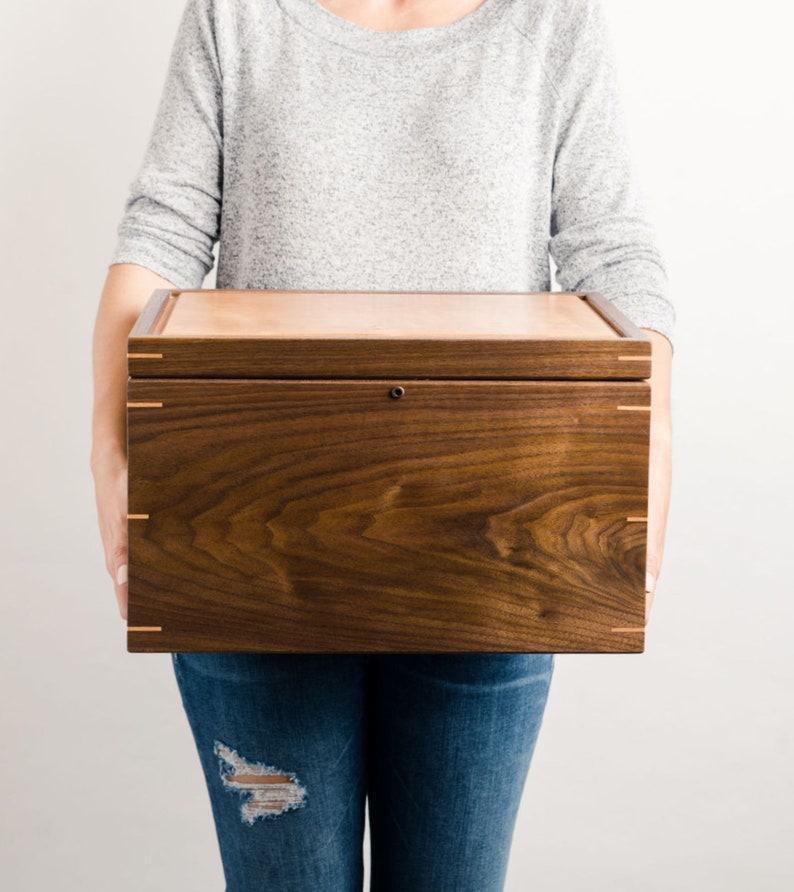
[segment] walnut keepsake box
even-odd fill
[[[641,652],[644,647],[645,577],[650,409],[651,342],[606,299],[595,293],[490,293],[195,290],[154,292],[128,339],[129,579],[128,646],[129,651],[393,652]]]

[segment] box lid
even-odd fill
[[[565,379],[582,380],[648,378],[651,370],[651,341],[604,297],[594,292],[396,292],[203,289],[154,292],[127,340],[129,370],[131,377],[324,378]]]

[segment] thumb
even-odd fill
[[[656,582],[654,574],[650,571],[646,573],[645,596],[645,625],[647,626],[653,601]]]
[[[115,593],[121,617],[126,620],[127,616],[128,592],[128,567],[126,550],[118,555],[117,560],[114,579],[115,585]]]

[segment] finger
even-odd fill
[[[646,627],[649,621],[651,609],[653,603],[656,580],[654,576],[650,571],[646,573],[645,623]]]
[[[114,588],[121,618],[127,620],[128,590],[128,565],[125,563],[119,566],[117,570]]]

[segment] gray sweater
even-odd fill
[[[382,33],[342,19],[312,0],[188,0],[179,28],[161,101],[142,167],[132,185],[110,263],[134,263],[148,268],[182,288],[200,288],[213,263],[213,247],[219,239],[217,286],[223,288],[410,291],[551,291],[550,253],[561,289],[601,291],[636,324],[672,336],[674,312],[666,292],[667,277],[630,159],[610,38],[599,0],[489,0],[457,22],[436,27]]]

